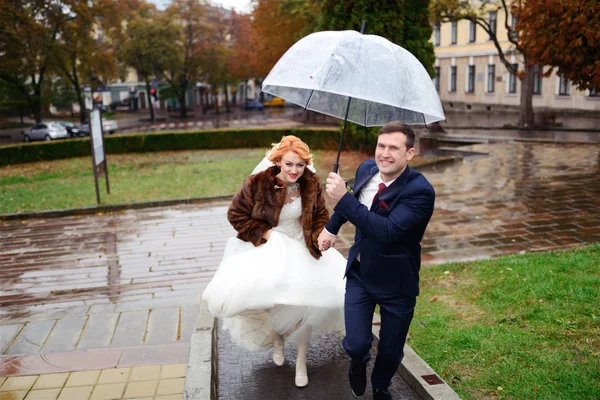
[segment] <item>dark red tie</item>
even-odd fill
[[[386,183],[381,182],[378,187],[378,191],[374,197],[373,200],[371,207],[372,208],[376,203],[378,199],[381,192],[387,187],[385,184]]]

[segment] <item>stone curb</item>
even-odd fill
[[[202,302],[191,337],[190,344],[190,351],[186,374],[183,400],[217,400],[218,380],[218,348],[216,338],[218,328],[214,317],[210,315],[206,307],[206,303]]]
[[[451,387],[407,344],[404,345],[404,357],[402,362],[398,368],[397,372],[404,380],[412,390],[424,400],[459,400],[461,399]],[[375,313],[374,318],[373,332],[374,338],[373,346],[375,346],[379,343],[380,316]]]

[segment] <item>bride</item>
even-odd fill
[[[222,319],[224,328],[228,330],[234,342],[252,351],[273,348],[272,361],[279,366],[284,364],[284,339],[296,338],[297,351],[295,385],[302,388],[308,385],[306,362],[309,341],[314,331],[325,333],[342,331],[344,327],[343,308],[345,282],[343,277],[346,264],[344,257],[333,248],[321,253],[317,239],[329,219],[322,191],[322,185],[312,166],[313,157],[307,145],[295,136],[286,136],[267,153],[267,157],[243,183],[228,211],[228,219],[237,232],[237,238],[228,239],[223,258],[214,277],[202,294],[212,314]]]

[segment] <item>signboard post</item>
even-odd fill
[[[96,192],[97,203],[101,204],[99,189],[98,178],[104,173],[105,177],[107,194],[110,194],[110,190],[107,163],[104,148],[100,111],[97,109],[89,111],[89,114],[90,142],[92,157],[94,177]]]

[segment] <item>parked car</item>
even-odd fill
[[[264,105],[258,100],[249,100],[246,105],[246,109],[251,110],[255,109],[259,110],[263,110],[264,109]]]
[[[282,107],[285,105],[285,101],[282,99],[278,97],[273,97],[271,100],[267,101],[264,102],[264,106],[267,107]]]
[[[59,124],[66,128],[69,135],[71,137],[81,136],[82,134],[79,127],[70,122],[64,121],[59,121]]]
[[[67,129],[58,122],[45,122],[34,125],[29,131],[23,131],[23,139],[25,142],[29,142],[33,140],[41,140],[50,141],[56,139],[64,138],[68,138],[69,136]]]
[[[112,134],[116,132],[118,129],[118,125],[116,121],[107,119],[103,119],[102,122],[102,129],[104,134],[109,133],[107,134]],[[89,136],[90,132],[89,124],[86,120],[81,126],[81,131],[84,135]]]

